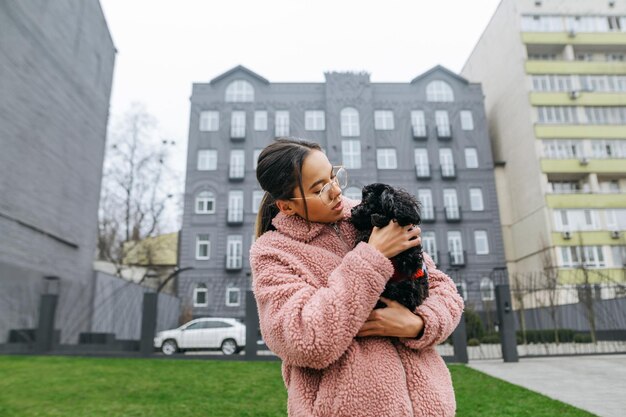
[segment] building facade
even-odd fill
[[[626,2],[589,0],[503,0],[463,68],[462,75],[472,82],[481,82],[486,98],[485,103],[495,159],[506,163],[495,169],[508,273],[530,277],[537,271],[556,267],[559,284],[601,283],[623,283],[626,261],[624,232],[626,228]]]
[[[244,317],[245,311],[245,292],[251,285],[248,251],[254,240],[254,225],[258,206],[263,195],[255,176],[256,161],[261,150],[277,137],[286,136],[302,137],[320,143],[332,164],[342,164],[349,172],[349,183],[344,195],[359,199],[363,185],[381,181],[401,187],[416,195],[423,204],[422,236],[424,249],[432,255],[441,269],[447,271],[463,289],[469,302],[477,304],[493,300],[493,270],[505,266],[493,171],[494,165],[488,136],[481,88],[442,67],[436,67],[407,83],[371,83],[367,73],[325,73],[325,83],[272,83],[240,65],[206,83],[194,84],[192,92],[184,212],[180,246],[180,267],[194,267],[180,276],[179,296],[193,311],[194,316]]]
[[[10,329],[36,327],[39,296],[45,289],[43,277],[56,275],[59,279],[54,286],[59,295],[57,321],[62,341],[76,340],[79,332],[87,329],[91,305],[93,272],[92,266],[97,240],[97,218],[115,50],[103,13],[97,0],[76,2],[30,2],[0,1],[0,343],[5,342]]]

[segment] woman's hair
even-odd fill
[[[275,230],[271,222],[279,211],[275,204],[276,200],[281,200],[293,197],[293,191],[297,185],[303,197],[305,193],[302,184],[302,168],[304,160],[312,150],[322,150],[318,143],[292,138],[279,138],[263,149],[259,156],[256,173],[259,184],[265,192],[258,213],[256,223],[256,238],[269,230]],[[308,221],[308,207],[303,199],[306,217]]]

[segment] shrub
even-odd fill
[[[498,344],[501,342],[500,337],[498,333],[489,333],[491,334],[487,334],[481,338],[480,337],[480,342],[484,344]]]
[[[555,333],[554,329],[548,329],[546,330],[526,330],[526,339],[528,343],[555,343]],[[557,329],[560,344],[561,343],[569,343],[573,341],[574,337],[574,330],[570,329]],[[521,343],[522,336],[521,331],[517,331],[518,343]]]
[[[465,313],[466,331],[468,340],[473,338],[480,339],[485,333],[483,324],[481,319],[479,315],[474,311],[468,308],[466,308],[464,312]]]
[[[480,345],[480,341],[476,338],[470,338],[467,343],[468,346],[478,346]]]
[[[573,337],[573,342],[576,343],[592,343],[592,339],[590,334],[579,333],[575,333]]]

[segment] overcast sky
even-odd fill
[[[272,82],[323,82],[325,71],[368,71],[373,82],[407,82],[439,63],[458,73],[496,8],[500,0],[375,1],[331,0],[306,1],[302,0],[100,0],[117,50],[111,102],[111,119],[124,112],[132,102],[142,102],[158,121],[162,136],[177,142],[173,165],[183,181],[188,136],[189,100],[192,82],[206,82],[240,63]]]

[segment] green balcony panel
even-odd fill
[[[578,194],[546,194],[546,202],[548,207],[557,209],[564,208],[626,208],[626,194],[608,194],[580,193]]]
[[[553,92],[549,93],[541,92],[532,92],[530,95],[530,101],[532,105],[539,106],[553,105],[560,106],[624,106],[626,105],[626,93],[602,93],[580,92],[578,98],[574,99],[570,97],[570,93],[566,92]]]
[[[611,237],[610,231],[606,230],[600,231],[570,232],[570,239],[564,239],[561,232],[552,232],[552,241],[554,246],[576,246],[583,245],[587,246],[594,245],[624,245],[624,241],[623,238],[615,239]]]
[[[599,62],[577,61],[549,61],[533,60],[526,62],[525,66],[527,74],[595,74],[622,75],[626,74],[626,62]]]
[[[626,159],[622,158],[623,159],[587,159],[585,163],[578,159],[542,159],[541,164],[542,172],[547,173],[597,173],[620,174],[626,173]]]
[[[573,37],[567,32],[524,32],[522,35],[522,40],[525,44],[550,45],[566,45],[564,44],[581,45],[608,46],[622,45],[626,44],[626,33],[622,32],[588,33],[581,32],[575,33]]]
[[[536,137],[546,139],[556,138],[577,139],[591,139],[595,138],[604,139],[621,139],[626,138],[626,125],[557,125],[535,124],[534,128]]]
[[[610,268],[597,268],[591,269],[589,268],[584,271],[580,268],[564,268],[558,270],[558,280],[560,284],[582,284],[587,282],[592,284],[597,283],[626,283],[626,274],[624,269]]]

